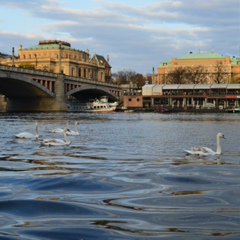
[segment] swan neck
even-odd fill
[[[216,142],[217,146],[217,153],[220,154],[221,154],[221,147],[220,143],[220,139],[217,135],[217,144]]]
[[[76,121],[75,126],[75,130],[78,134],[78,125]]]
[[[38,124],[36,122],[36,136],[37,140],[39,136],[38,129]]]
[[[69,144],[70,143],[67,136],[66,131],[64,131],[64,139],[67,144]]]

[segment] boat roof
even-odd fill
[[[150,88],[154,90],[159,89],[165,90],[169,90],[188,89],[197,89],[201,90],[210,89],[240,89],[240,84],[155,84],[157,85],[152,84],[148,84],[141,87],[144,89],[150,89]]]

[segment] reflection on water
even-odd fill
[[[55,113],[38,113],[34,114],[1,114],[0,145],[0,227],[0,239],[107,239],[213,239],[220,238],[237,240],[240,236],[240,220],[239,207],[240,191],[239,136],[238,131],[240,120],[239,115],[223,114],[173,114],[165,115],[153,113],[131,114],[121,113],[103,114]],[[74,122],[79,121],[80,136],[69,136],[71,146],[55,147],[43,147],[38,140],[15,139],[14,134],[24,131],[35,132],[34,123],[38,121],[40,138],[63,138],[62,133],[50,133],[51,129],[65,126],[69,119],[70,128],[74,129]],[[203,145],[214,149],[216,145],[216,136],[217,132],[223,132],[228,139],[221,141],[223,154],[219,156],[209,156],[203,157],[186,155],[182,150],[197,145]]]

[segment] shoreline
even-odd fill
[[[147,112],[145,113],[153,112],[161,114],[165,114],[180,113],[222,113],[235,114],[239,114],[237,113],[230,113],[225,110],[227,109],[200,109],[190,108],[186,109],[180,108],[167,108],[162,111],[160,111],[156,108],[128,108],[126,112],[130,112],[141,113]],[[123,112],[125,112],[124,110]]]

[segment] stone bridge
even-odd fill
[[[118,85],[86,79],[82,79],[61,74],[57,74],[46,72],[13,67],[4,66],[0,65],[0,93],[6,96],[7,102],[6,111],[67,111],[67,101],[72,98],[88,101],[91,98],[95,98],[104,95],[109,97],[110,101],[122,100],[121,87]]]

